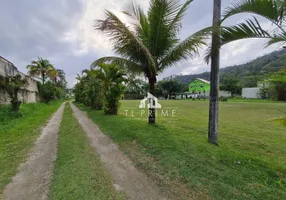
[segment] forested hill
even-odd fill
[[[286,49],[281,50],[273,52],[264,56],[258,58],[245,64],[232,66],[220,69],[220,78],[222,79],[232,77],[239,79],[241,83],[242,87],[256,87],[258,81],[262,80],[270,74],[278,71],[282,68],[286,68]],[[200,74],[189,75],[177,76],[175,79],[182,83],[187,84],[195,78],[200,78],[208,80],[210,79],[210,72],[205,72]]]

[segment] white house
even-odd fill
[[[28,83],[28,85],[20,90],[18,94],[18,98],[25,103],[31,103],[39,101],[39,93],[37,83],[34,79],[18,71],[18,69],[14,66],[15,65],[6,59],[0,56],[0,75],[5,77],[8,76],[14,76],[18,74],[20,74],[24,79],[24,77],[27,79]],[[0,91],[0,104],[6,104],[10,102],[9,96],[7,95],[5,91],[1,90]]]
[[[243,88],[242,91],[242,96],[243,98],[256,99],[260,99],[262,98],[260,94],[260,91],[261,87],[255,87],[253,88]]]

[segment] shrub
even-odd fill
[[[228,100],[228,98],[226,97],[220,97],[220,101],[225,102],[229,101]]]
[[[63,93],[63,89],[59,87],[54,83],[50,81],[47,82],[43,84],[42,84],[38,82],[38,86],[41,99],[43,102],[48,103],[53,100],[62,98]]]
[[[123,94],[123,92],[125,88],[122,84],[119,84],[112,87],[108,90],[105,92],[104,101],[104,110],[105,114],[108,114],[117,115],[119,107],[120,107],[120,99],[122,98]]]
[[[0,89],[2,89],[7,92],[7,93],[11,99],[11,110],[14,112],[18,112],[21,104],[22,103],[19,99],[18,101],[18,93],[21,88],[22,87],[26,87],[24,86],[28,85],[27,79],[21,77],[21,75],[17,74],[19,75],[11,76],[5,76],[7,77],[0,76]]]

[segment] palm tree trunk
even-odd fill
[[[42,73],[42,82],[43,86],[45,82],[45,75],[43,71]]]
[[[149,124],[155,124],[156,119],[155,112],[155,108],[152,107],[152,109],[150,106],[149,110],[148,121]],[[150,94],[154,95],[155,93],[155,86],[157,79],[156,81],[156,77],[150,77],[149,80],[149,84],[150,88],[149,90]],[[148,103],[152,104],[154,103],[149,100],[150,102]]]
[[[212,38],[212,45],[211,66],[211,74],[210,78],[211,82],[210,99],[209,114],[209,124],[208,137],[208,141],[213,144],[218,144],[218,129],[219,107],[219,77],[220,55],[220,44],[219,46],[220,40],[219,30],[217,27],[217,29],[213,31]],[[221,17],[221,0],[214,0],[213,17],[213,25],[216,26],[219,24]]]

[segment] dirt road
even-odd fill
[[[57,149],[57,142],[60,123],[61,122],[65,104],[63,104],[59,109],[53,116],[49,121],[47,125],[42,131],[41,136],[37,140],[34,148],[26,162],[20,165],[17,175],[13,177],[12,182],[7,185],[4,190],[2,199],[7,200],[44,200],[48,199],[48,191],[51,178],[52,174],[53,166],[56,159]]]
[[[115,188],[119,190],[123,190],[128,197],[133,200],[159,200],[166,199],[161,196],[159,191],[155,185],[149,181],[145,175],[136,169],[131,161],[121,152],[116,144],[114,144],[112,140],[101,132],[97,126],[88,118],[86,114],[77,108],[72,104],[71,106],[74,112],[75,116],[78,120],[83,129],[86,133],[91,142],[91,144],[99,155],[105,166],[111,174],[114,180],[114,184]]]

